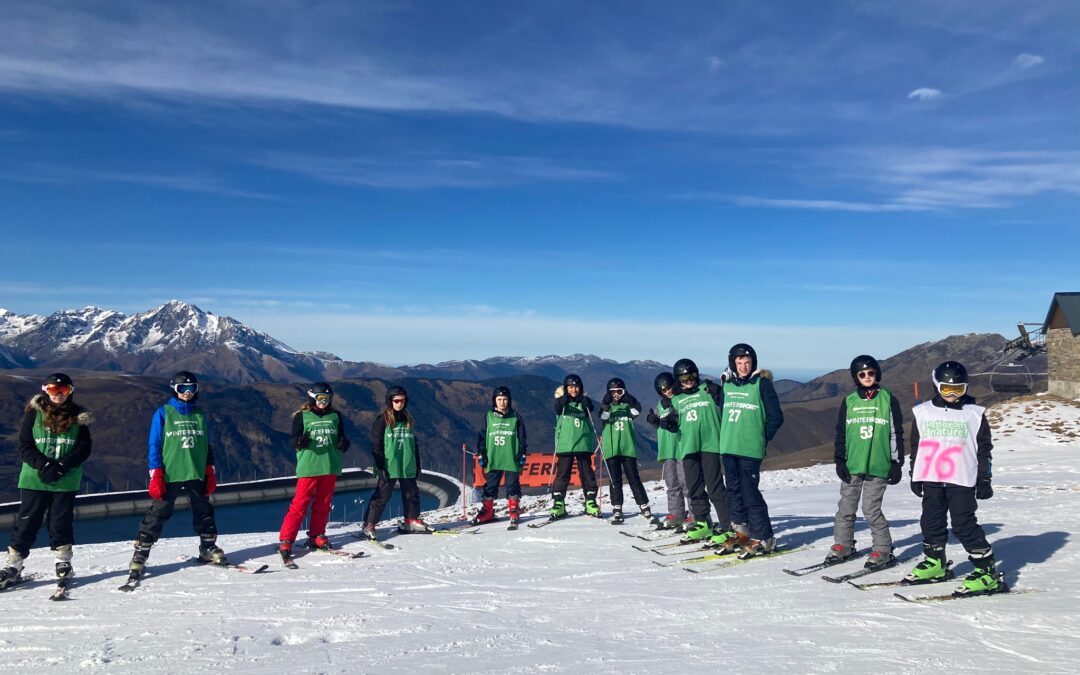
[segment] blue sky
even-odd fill
[[[91,304],[136,313],[175,297],[245,322],[298,348],[393,364],[494,356],[586,352],[619,359],[692,357],[704,364],[722,364],[732,342],[756,345],[763,364],[794,377],[844,367],[857,352],[886,356],[923,341],[965,332],[1012,332],[1016,320],[1042,320],[1054,290],[1079,290],[1080,137],[1078,133],[1080,5],[1074,2],[748,2],[300,2],[162,3],[156,2],[6,2],[0,30],[0,220],[5,242],[0,271],[0,306],[24,314]]]

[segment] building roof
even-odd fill
[[[1043,325],[1043,333],[1052,328],[1061,328],[1066,327],[1070,328],[1074,336],[1080,334],[1080,292],[1060,292],[1055,293]]]

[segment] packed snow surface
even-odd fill
[[[819,573],[796,578],[781,570],[820,562],[831,542],[838,485],[831,466],[767,473],[762,482],[780,542],[798,552],[701,575],[656,565],[680,559],[633,549],[651,544],[619,533],[644,531],[644,521],[634,516],[621,526],[576,516],[541,529],[505,530],[505,520],[483,526],[479,533],[453,536],[392,536],[387,522],[380,531],[396,550],[379,551],[351,537],[356,525],[337,524],[329,533],[338,548],[369,551],[356,561],[314,552],[298,557],[299,570],[284,570],[273,553],[278,523],[266,523],[266,534],[226,536],[220,541],[234,563],[270,563],[269,572],[254,576],[177,560],[196,551],[186,511],[177,513],[152,553],[143,586],[131,594],[118,593],[131,551],[126,543],[76,546],[75,566],[79,577],[68,602],[48,602],[51,582],[40,578],[0,593],[0,665],[9,673],[33,668],[91,672],[649,673],[728,672],[1074,672],[1080,651],[1080,550],[1071,531],[1080,519],[1080,406],[1058,400],[1031,398],[991,410],[995,432],[994,499],[980,503],[979,516],[1011,586],[1028,592],[931,604],[910,604],[892,597],[893,589],[868,591],[822,581]],[[913,557],[920,550],[919,503],[905,482],[888,490],[885,504],[899,555]],[[41,547],[27,560],[27,571],[51,575],[52,556]],[[961,547],[950,541],[948,552],[961,576],[971,568]],[[945,593],[956,587],[955,582],[905,590],[915,595]],[[532,522],[539,522],[547,499],[525,498]],[[914,562],[865,578],[869,581],[898,579]],[[424,515],[430,523],[460,518],[459,507]],[[662,485],[649,484],[654,511],[666,511]],[[851,561],[824,573],[840,574],[860,568]],[[859,543],[869,545],[869,534],[860,522]],[[569,504],[572,514],[582,510],[576,494]]]

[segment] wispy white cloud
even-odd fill
[[[1014,63],[1021,68],[1030,68],[1041,64],[1045,62],[1045,58],[1039,55],[1027,53],[1021,53],[1015,58]]]
[[[219,177],[203,172],[166,174],[146,172],[112,171],[105,169],[83,169],[72,167],[51,166],[40,164],[31,164],[19,167],[15,170],[7,170],[0,172],[0,179],[22,182],[56,184],[87,182],[101,182],[134,184],[180,191],[249,199],[276,199],[272,195],[230,187]]]
[[[925,101],[933,100],[941,97],[942,93],[940,90],[933,88],[918,88],[908,93],[907,98]]]
[[[568,166],[541,157],[519,156],[470,156],[446,157],[413,155],[390,158],[334,157],[282,153],[270,153],[248,161],[253,164],[270,169],[303,175],[319,181],[342,185],[397,189],[454,188],[484,188],[542,182],[568,182],[610,180],[616,177],[613,172]]]

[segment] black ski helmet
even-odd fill
[[[403,387],[395,385],[389,388],[386,393],[385,400],[385,404],[388,409],[393,409],[392,400],[395,396],[404,396],[406,400],[405,407],[408,405],[408,396],[407,392]]]
[[[728,360],[728,367],[732,373],[737,373],[735,362],[736,357],[749,356],[751,359],[751,373],[755,372],[758,368],[758,361],[756,353],[753,347],[745,343],[739,343],[732,346],[729,351]]]
[[[851,362],[849,370],[852,378],[856,385],[861,386],[858,376],[858,373],[865,370],[872,370],[875,374],[875,384],[881,384],[882,374],[880,366],[878,362],[873,356],[863,354],[856,357]]]
[[[493,391],[491,398],[493,410],[495,407],[495,399],[500,396],[505,396],[508,400],[508,408],[512,406],[512,399],[511,390],[505,386],[498,386]]]
[[[948,384],[967,384],[969,381],[967,370],[961,363],[954,361],[946,361],[937,366],[933,372],[933,377],[935,386],[943,383]]]
[[[333,391],[331,386],[325,382],[316,382],[309,387],[306,392],[310,402],[314,406],[317,402],[317,396],[328,396],[333,397]]]
[[[74,387],[73,383],[70,377],[63,373],[52,373],[45,378],[44,385],[64,385]]]
[[[619,389],[626,390],[626,386],[624,381],[621,378],[615,377],[608,380],[606,389],[609,391],[615,389]]]
[[[177,389],[178,385],[196,385],[195,395],[198,396],[198,380],[196,376],[189,371],[180,371],[173,375],[170,381],[170,388],[173,392],[178,394]]]
[[[660,372],[654,380],[654,386],[657,393],[662,396],[665,389],[675,389],[676,383],[675,377],[669,372]]]
[[[566,375],[564,379],[563,384],[564,388],[572,386],[576,386],[583,389],[583,383],[581,379],[578,375],[570,373]]]
[[[694,361],[688,358],[684,358],[677,360],[673,367],[672,372],[675,378],[678,379],[685,375],[699,375],[699,370]]]

